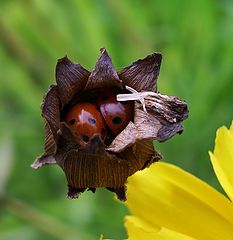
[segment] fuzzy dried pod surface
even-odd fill
[[[157,79],[159,74],[162,57],[161,53],[154,53],[131,64],[117,73],[114,68],[110,57],[105,49],[101,49],[101,54],[94,69],[90,72],[80,65],[69,60],[67,56],[58,60],[56,68],[56,85],[51,85],[45,96],[41,106],[45,129],[45,143],[44,152],[31,166],[36,169],[47,164],[58,164],[64,171],[68,185],[68,197],[76,198],[87,189],[95,192],[96,188],[103,187],[115,193],[120,200],[126,200],[125,184],[129,176],[140,170],[161,159],[161,155],[154,149],[153,140],[164,141],[170,138],[177,133],[181,133],[183,129],[181,122],[189,116],[186,102],[178,98],[157,93]],[[74,118],[67,120],[67,116],[75,116],[77,113],[78,120]],[[86,112],[81,108],[82,104],[87,107]],[[101,118],[101,124],[94,125]],[[93,109],[97,110],[91,110],[92,114],[88,112],[88,108]]]

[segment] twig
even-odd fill
[[[91,237],[90,236],[81,234],[77,232],[73,228],[68,226],[52,217],[47,214],[43,213],[40,211],[17,199],[6,197],[2,197],[0,201],[0,207],[4,207],[10,211],[18,217],[23,219],[29,222],[33,225],[37,227],[39,229],[59,239],[80,240],[91,239]]]

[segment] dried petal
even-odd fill
[[[47,121],[45,119],[45,127],[44,125],[45,133],[45,145],[44,147],[46,156],[47,155],[54,155],[56,153],[57,149],[57,145],[53,134],[49,125]]]
[[[126,160],[120,159],[115,155],[107,153],[104,148],[104,145],[100,139],[99,135],[95,135],[85,147],[82,147],[68,151],[66,149],[66,154],[61,158],[56,158],[57,162],[63,169],[66,175],[68,185],[72,188],[78,189],[92,187],[90,188],[103,187],[119,188],[123,186],[129,174],[129,164]]]
[[[30,166],[36,169],[46,164],[52,164],[56,163],[56,162],[53,156],[56,153],[57,149],[57,132],[59,128],[60,113],[60,109],[59,108],[60,102],[58,97],[58,93],[57,86],[51,86],[48,91],[44,98],[43,102],[41,106],[42,111],[42,115],[45,119],[45,143],[44,150],[45,148],[45,153],[36,159],[34,163]]]
[[[145,97],[145,104],[147,112],[143,111],[141,104],[137,103],[135,105],[135,125],[137,128],[143,139],[156,139],[161,142],[166,140],[170,138],[177,133],[181,133],[183,129],[181,122],[188,117],[188,111],[186,102],[181,100],[176,97],[172,97],[155,93],[150,96]]]
[[[141,104],[137,103],[135,103],[135,110],[134,123],[140,135],[141,135],[142,139],[151,139],[149,140],[157,139],[157,134],[159,130],[162,126],[159,120],[158,121],[158,116],[153,112],[146,112],[142,110],[142,108]]]
[[[153,95],[151,96],[146,97],[145,100],[146,107],[155,111],[158,113],[165,119],[169,122],[173,123],[178,122],[185,120],[188,116],[188,112],[187,103],[184,101],[176,97],[172,96],[163,95],[158,93],[153,93]]]
[[[122,201],[126,201],[126,186],[123,186],[119,188],[110,188],[108,187],[106,188],[112,192],[116,193],[118,199]]]
[[[37,158],[33,164],[31,164],[31,167],[35,169],[37,169],[41,167],[46,164],[56,164],[56,161],[53,156],[48,156],[44,154],[43,155]]]
[[[60,128],[61,134],[65,139],[71,142],[76,143],[81,146],[84,146],[85,144],[82,137],[75,132],[70,128],[69,128],[65,122],[61,122],[60,124]]]
[[[183,126],[179,123],[168,124],[167,122],[162,122],[161,120],[161,124],[163,125],[159,130],[157,134],[157,137],[158,141],[162,142],[165,141],[173,136],[178,133],[179,134],[181,134],[183,130]]]
[[[89,89],[105,87],[117,87],[122,88],[122,83],[118,76],[116,71],[114,69],[114,65],[113,67],[112,61],[106,50],[107,49],[102,48],[101,51],[101,55],[97,62],[94,70],[92,71],[87,83],[85,87],[86,90]]]
[[[162,155],[158,152],[155,149],[152,141],[145,140],[141,140],[136,143],[136,147],[134,149],[134,153],[137,157],[138,161],[140,161],[142,165],[143,164],[140,168],[140,170],[141,170],[147,167],[154,162],[156,162],[162,159]]]
[[[140,137],[136,127],[133,122],[129,122],[129,123],[125,129],[115,138],[111,144],[107,149],[109,151],[116,152],[120,152],[127,148],[128,147],[132,146],[136,141],[139,137]]]
[[[44,98],[44,100],[41,106],[42,110],[42,115],[45,119],[45,149],[45,153],[36,159],[36,160],[32,165],[33,168],[38,168],[44,165],[45,164],[52,164],[56,163],[56,162],[52,155],[56,154],[57,148],[57,131],[59,128],[59,120],[60,116],[59,109],[60,102],[58,97],[57,86],[51,86],[48,91]]]
[[[90,72],[88,71],[79,64],[76,64],[69,60],[67,56],[65,56],[65,57],[58,60],[56,68],[56,80],[59,90],[59,95],[63,106],[69,102],[74,96],[78,92],[85,87],[88,78],[90,74]]]
[[[140,140],[135,143],[132,147],[126,149],[122,152],[118,154],[119,157],[125,159],[129,162],[130,166],[130,171],[129,175],[133,174],[137,171],[141,170],[148,166],[152,163],[162,158],[162,157],[159,153],[155,151],[153,144],[153,142],[148,140]]]
[[[162,57],[163,56],[159,53],[154,53],[150,55],[149,55],[145,58],[137,61],[118,72],[119,78],[123,81],[124,85],[127,85],[137,90],[138,91],[157,91],[157,79],[159,74]]]
[[[49,125],[45,119],[45,127],[44,125],[45,131],[45,143],[44,150],[45,148],[45,153],[36,159],[34,163],[30,166],[35,169],[36,169],[46,164],[55,164],[56,162],[53,156],[56,153],[57,149],[57,145],[55,141],[54,137]]]
[[[87,189],[85,188],[76,188],[69,186],[68,187],[68,192],[67,194],[68,198],[73,199],[78,198],[80,194],[81,193],[85,191]]]
[[[60,115],[60,101],[58,95],[58,88],[59,87],[51,85],[47,93],[44,98],[43,102],[41,106],[42,111],[42,115],[46,120],[46,121],[52,132],[54,138],[56,141],[57,130],[59,129]]]

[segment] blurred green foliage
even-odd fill
[[[7,179],[0,208],[0,240],[13,239],[98,239],[101,233],[110,238],[119,239],[127,238],[123,225],[123,219],[128,210],[124,206],[113,199],[113,194],[100,188],[95,195],[88,192],[83,193],[79,200],[70,201],[66,199],[66,182],[63,172],[56,166],[44,168],[37,171],[31,169],[30,165],[43,150],[43,126],[39,106],[43,96],[49,85],[55,82],[54,71],[56,60],[67,54],[72,60],[80,63],[88,69],[92,69],[99,55],[99,47],[106,47],[113,60],[115,67],[119,69],[137,59],[142,58],[154,51],[162,52],[163,60],[158,85],[159,91],[169,95],[175,95],[187,101],[190,109],[190,118],[184,123],[186,131],[180,136],[176,136],[164,144],[154,143],[163,155],[165,160],[180,166],[219,188],[208,159],[207,151],[213,148],[216,128],[224,124],[229,126],[233,116],[233,1],[199,0],[194,1],[176,0],[153,1],[133,0],[124,1],[106,0],[67,0],[8,0],[0,0],[0,135],[1,151],[0,174],[2,183]],[[7,160],[12,164],[5,164]]]

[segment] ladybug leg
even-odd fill
[[[117,188],[113,188],[107,187],[108,190],[112,192],[115,192],[117,196],[117,198],[121,201],[126,201],[127,197],[126,199],[126,186],[124,186]]]
[[[87,188],[78,188],[72,187],[68,185],[68,195],[67,193],[68,198],[73,199],[74,199],[79,197],[80,193],[84,192],[86,189]]]

